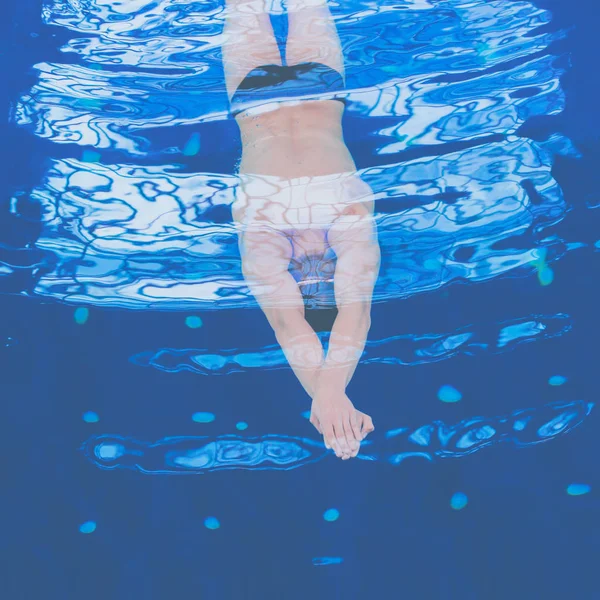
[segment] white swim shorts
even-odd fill
[[[281,230],[328,228],[333,224],[351,224],[364,219],[364,214],[349,214],[352,204],[366,202],[372,199],[372,192],[369,186],[362,181],[356,172],[344,172],[336,174],[311,177],[307,176],[287,179],[270,175],[241,173],[232,208],[235,220],[245,228],[249,226],[264,226]]]

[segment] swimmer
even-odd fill
[[[339,458],[346,459],[357,456],[361,442],[374,428],[371,417],[355,408],[345,392],[363,352],[369,328],[372,296],[380,265],[380,253],[373,211],[373,191],[358,175],[354,161],[344,141],[342,126],[345,78],[341,44],[327,0],[287,0],[288,36],[283,61],[270,23],[268,0],[226,0],[225,42],[222,49],[226,86],[232,113],[241,131],[242,154],[239,166],[239,184],[231,211],[237,229],[244,279],[269,322],[296,376],[312,400],[310,421]],[[316,283],[332,283],[336,310],[326,355],[317,333],[308,322],[303,290]],[[332,268],[331,253],[337,260]],[[302,274],[294,278],[294,268]]]

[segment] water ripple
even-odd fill
[[[212,212],[232,203],[238,178],[226,175],[177,173],[164,166],[105,165],[65,159],[54,160],[43,185],[32,192],[33,198],[41,204],[44,216],[43,231],[35,246],[48,254],[48,267],[37,281],[35,294],[76,302],[138,308],[180,309],[192,305],[206,309],[256,306],[242,278],[234,224],[212,220]],[[443,155],[365,169],[361,174],[375,192],[382,266],[374,294],[375,302],[438,289],[454,280],[485,281],[525,268],[523,275],[534,274],[543,252],[548,262],[558,257],[545,252],[542,231],[561,220],[568,210],[560,189],[551,174],[552,155],[534,142],[520,139],[481,146]],[[332,304],[332,295],[320,299],[321,304]]]
[[[19,190],[14,198],[40,203],[43,229],[34,247],[7,253],[0,266],[2,277],[22,276],[24,260],[35,280],[28,288],[31,294],[79,304],[176,310],[192,307],[204,310],[256,306],[242,277],[236,235],[228,213],[238,179],[225,173],[187,172],[182,163],[192,156],[198,165],[214,154],[214,138],[222,139],[222,152],[235,154],[239,151],[228,113],[220,52],[225,11],[221,2],[181,2],[177,0],[50,0],[43,9],[44,23],[67,30],[71,36],[61,48],[66,60],[36,64],[37,82],[18,101],[12,120],[36,136],[64,146],[34,190]],[[563,72],[548,47],[567,33],[552,27],[550,13],[527,2],[468,0],[355,2],[350,13],[344,5],[333,6],[347,65],[348,118],[361,121],[361,144],[370,143],[370,164],[360,174],[374,190],[382,258],[381,274],[373,295],[376,302],[437,290],[454,281],[484,282],[503,276],[539,276],[542,284],[551,281],[539,268],[584,245],[551,237],[547,231],[566,217],[569,209],[552,174],[555,154],[578,156],[578,150],[560,133],[542,142],[519,137],[520,128],[532,117],[557,115],[565,105],[559,79]],[[330,289],[314,305],[333,303]],[[21,202],[16,200],[10,211],[19,216]],[[375,29],[386,43],[371,40]]]
[[[358,116],[399,116],[401,124],[371,133],[401,138],[381,146],[377,153],[389,153],[407,145],[480,137],[490,132],[510,133],[533,114],[553,114],[562,109],[563,99],[558,80],[561,71],[553,66],[553,57],[545,53],[552,42],[564,36],[564,32],[540,29],[550,21],[550,13],[527,2],[496,2],[449,0],[434,3],[363,3],[364,9],[335,16],[347,59],[349,112]],[[228,119],[228,112],[219,47],[229,42],[222,35],[225,12],[220,2],[184,3],[173,0],[130,2],[91,0],[56,0],[44,9],[45,22],[86,36],[72,38],[61,50],[77,57],[78,62],[36,64],[39,81],[20,101],[16,121],[38,135],[60,143],[92,144],[99,148],[117,148],[138,156],[157,151],[156,144],[140,135],[140,130]],[[373,45],[372,33],[376,29],[387,44]]]
[[[571,329],[572,321],[568,315],[559,314],[551,316],[535,315],[496,324],[462,328],[448,334],[404,334],[366,342],[365,351],[361,362],[400,365],[417,365],[437,362],[461,355],[472,356],[484,354],[496,354],[510,351],[520,345],[564,335]],[[129,358],[132,363],[170,373],[177,373],[185,371],[206,375],[225,375],[236,372],[246,372],[256,369],[264,370],[289,368],[288,362],[278,345],[269,345],[262,348],[244,351],[237,349],[224,350],[217,353],[202,349],[184,349],[162,348],[157,351],[148,351],[137,354]],[[321,332],[320,337],[324,341],[329,337]],[[300,348],[295,348],[295,352],[301,352]]]
[[[151,443],[116,435],[94,435],[84,443],[81,450],[92,463],[103,469],[129,469],[151,474],[198,474],[230,469],[265,470],[288,470],[319,461],[334,452],[325,448],[323,443],[307,438],[271,434],[247,439],[238,435],[210,436],[173,436]],[[400,428],[386,432],[383,440],[364,441],[357,459],[370,461],[385,460],[395,466],[410,458],[423,458],[431,462],[441,458],[460,458],[490,445],[506,442],[522,447],[542,443],[566,434],[585,420],[594,406],[593,402],[572,401],[547,404],[539,408],[521,409],[501,417],[472,417],[452,426],[438,421],[414,429]]]

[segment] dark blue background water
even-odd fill
[[[16,268],[1,279],[0,361],[3,415],[2,598],[13,600],[95,598],[157,600],[179,597],[272,599],[387,597],[447,599],[597,598],[598,525],[597,414],[594,409],[576,428],[537,445],[533,434],[523,446],[507,441],[432,461],[418,457],[391,464],[397,441],[385,433],[403,426],[411,430],[437,421],[454,425],[477,416],[496,417],[524,409],[541,410],[555,402],[597,401],[598,252],[566,251],[552,263],[554,283],[542,287],[534,272],[471,286],[457,280],[439,291],[373,305],[371,339],[418,331],[446,332],[531,315],[569,315],[570,330],[540,342],[515,346],[507,353],[460,353],[449,360],[410,365],[360,364],[348,392],[356,407],[372,415],[376,429],[364,453],[377,459],[341,461],[330,455],[294,468],[213,470],[199,474],[146,474],[128,468],[100,469],[81,447],[92,436],[105,434],[150,443],[172,436],[291,436],[318,441],[317,433],[302,415],[311,405],[289,369],[258,369],[209,377],[185,370],[174,373],[134,365],[130,357],[159,348],[260,348],[274,343],[272,332],[258,309],[162,311],[91,307],[85,325],[74,322],[75,306],[34,294],[38,269],[47,269],[47,255],[34,247],[41,231],[39,204],[21,195],[19,215],[9,212],[12,195],[37,185],[48,157],[69,156],[72,149],[33,136],[13,123],[3,126],[3,181],[0,229],[0,261]],[[568,102],[561,114],[527,120],[518,135],[542,141],[555,131],[566,135],[582,154],[580,158],[556,156],[552,171],[570,207],[569,218],[553,227],[553,236],[594,246],[599,236],[597,97],[597,6],[590,1],[566,2],[536,0],[535,4],[553,11],[552,28],[568,29],[568,36],[550,47],[552,54],[571,56],[560,80]],[[26,0],[5,5],[3,112],[35,83],[34,63],[66,60],[57,50],[69,37],[65,30],[41,24],[41,3]],[[359,169],[383,162],[364,145],[355,118],[349,144]],[[237,155],[220,153],[203,170],[231,172]],[[437,399],[439,387],[449,384],[462,391],[462,401],[444,404]],[[200,424],[190,419],[197,410],[216,414],[215,422]],[[457,491],[467,495],[468,505],[455,511],[449,502]],[[569,496],[567,486],[576,483],[592,486],[588,494]],[[184,320],[189,315],[201,315],[204,326],[192,330]],[[328,523],[322,515],[330,507],[339,510],[339,519]],[[97,525],[93,534],[81,534],[80,525],[91,520]],[[81,417],[88,410],[99,414],[99,422],[87,424]],[[547,385],[553,374],[568,378],[562,386]],[[204,525],[207,517],[217,517],[221,527],[211,530]],[[336,557],[332,565],[313,564],[317,557]],[[244,433],[234,427],[239,420],[249,423]]]

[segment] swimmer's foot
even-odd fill
[[[351,454],[343,453],[341,457],[344,461],[349,458],[357,456],[360,449],[360,442],[366,438],[366,436],[374,430],[373,423],[371,417],[360,411],[356,410],[356,413],[358,422],[358,426],[360,430],[360,440],[356,440],[356,444],[350,441],[350,449],[352,450]],[[324,444],[327,449],[332,449],[332,447],[324,437]],[[340,457],[339,453],[335,452],[337,456]]]
[[[355,409],[352,403],[344,392],[340,393],[319,393],[313,398],[310,421],[323,436],[326,448],[333,449],[336,455],[344,460],[357,456],[360,448],[360,443],[374,428],[371,417]]]

